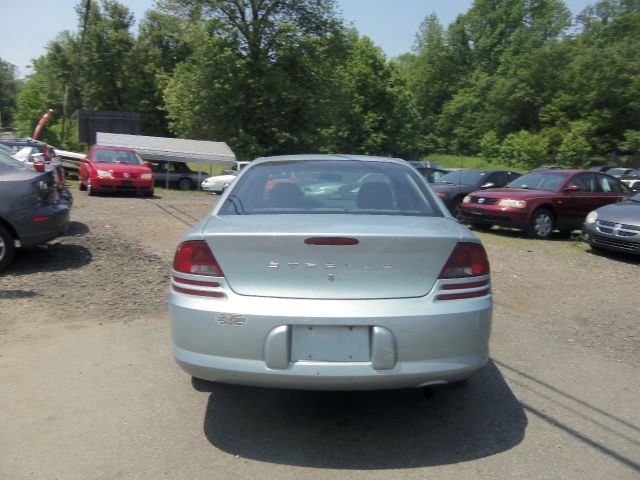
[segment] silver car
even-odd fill
[[[594,250],[603,249],[633,254],[640,255],[640,193],[636,193],[623,201],[607,205],[590,212],[587,216],[583,225],[584,238]]]
[[[403,160],[345,155],[297,155],[258,159],[242,171],[211,212],[186,235],[175,253],[169,298],[174,357],[186,372],[200,379],[248,385],[302,389],[341,390],[406,388],[453,382],[467,378],[487,363],[492,311],[489,263],[480,240],[452,217],[421,176]]]

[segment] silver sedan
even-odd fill
[[[456,222],[429,187],[425,180],[403,161],[385,158],[339,155],[299,155],[258,159],[242,171],[211,212],[186,235],[175,253],[169,298],[174,357],[186,372],[200,379],[248,385],[303,389],[344,390],[418,387],[464,380],[488,362],[492,304],[489,264],[482,244],[468,229]],[[331,185],[323,196],[323,184]]]

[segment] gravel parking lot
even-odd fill
[[[336,393],[283,391],[220,385],[192,380],[174,364],[169,348],[166,296],[172,254],[182,235],[210,210],[217,197],[201,193],[162,192],[153,199],[76,194],[70,234],[47,245],[20,252],[12,268],[0,278],[0,478],[279,478],[604,478],[638,478],[640,474],[640,298],[640,261],[620,255],[595,255],[579,240],[532,241],[509,229],[480,233],[490,255],[495,296],[492,361],[464,386],[438,388],[427,398],[418,391]]]

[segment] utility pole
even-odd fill
[[[84,14],[79,52],[73,67],[72,78],[75,79],[79,78],[79,74],[80,64],[84,47],[85,37],[91,5],[91,0],[86,0]],[[65,137],[67,122],[70,116],[69,111],[69,84],[65,85],[63,105],[63,114],[61,132],[61,138],[64,143]]]

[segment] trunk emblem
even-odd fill
[[[331,272],[328,276],[329,281],[334,281],[335,279],[335,275],[332,273]]]

